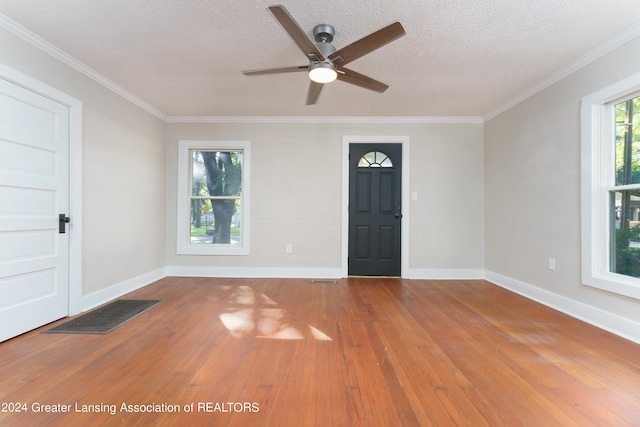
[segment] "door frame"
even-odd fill
[[[0,78],[64,105],[69,108],[69,211],[68,215],[71,219],[69,226],[69,315],[79,314],[82,310],[82,178],[82,118],[83,102],[67,94],[4,64],[0,63]]]
[[[402,212],[401,243],[401,278],[409,278],[409,271],[410,247],[409,243],[410,229],[410,211],[409,207],[410,185],[409,179],[410,175],[409,153],[410,149],[410,136],[384,135],[343,135],[342,140],[342,219],[341,235],[342,239],[341,252],[341,273],[342,277],[348,277],[348,248],[349,226],[349,144],[364,143],[379,143],[402,144],[402,199],[401,206]]]

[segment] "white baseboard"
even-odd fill
[[[167,266],[166,271],[168,276],[203,277],[227,277],[250,278],[330,278],[335,279],[344,277],[342,270],[339,268],[292,268],[250,267],[248,268],[236,267]],[[484,279],[484,270],[480,269],[409,269],[409,279],[471,280],[479,280]]]
[[[81,313],[101,305],[128,293],[141,288],[147,285],[163,278],[167,276],[165,268],[161,268],[140,275],[113,285],[109,287],[82,297],[81,302]],[[77,313],[70,313],[70,315],[79,314]]]
[[[166,276],[205,277],[227,277],[250,278],[329,278],[336,279],[342,277],[341,268],[274,268],[266,267],[262,268],[258,267],[206,267],[184,266],[168,266],[166,269]]]
[[[612,333],[629,340],[640,344],[640,323],[634,321],[600,309],[545,290],[521,281],[489,271],[485,271],[485,280],[512,291],[549,307]]]
[[[436,280],[477,280],[484,279],[484,269],[409,269],[409,279]]]

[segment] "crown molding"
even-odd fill
[[[136,96],[65,52],[4,15],[0,14],[0,28],[4,29],[56,59],[91,79],[144,110],[166,122],[166,115],[151,105]]]
[[[483,123],[482,117],[347,117],[325,116],[168,116],[162,112],[83,63],[4,15],[0,14],[0,26],[21,39],[91,79],[149,113],[168,123],[298,123],[346,123],[383,124],[398,123],[402,124],[423,123]]]
[[[473,116],[412,116],[408,117],[384,116],[267,116],[166,116],[166,122],[171,123],[223,123],[228,124],[232,123],[299,124],[342,124],[451,124],[480,124],[484,123],[483,117]]]
[[[508,110],[566,77],[609,53],[628,42],[640,36],[640,24],[634,26],[588,53],[522,93],[485,116],[448,116],[366,117],[308,116],[168,116],[156,108],[55,46],[4,15],[0,13],[0,28],[4,29],[91,79],[149,113],[168,123],[273,123],[306,124],[310,123],[379,124],[482,124]]]
[[[522,93],[518,96],[483,117],[484,122],[488,121],[547,88],[615,50],[625,44],[640,36],[640,23],[632,27],[584,55],[576,60]]]

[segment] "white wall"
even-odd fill
[[[640,341],[640,301],[581,285],[580,186],[580,109],[582,97],[640,71],[640,39],[636,39],[491,120],[485,124],[485,268],[490,279],[545,302],[604,327]],[[548,270],[549,257],[556,259],[556,271]]]
[[[0,62],[18,71],[57,89],[83,102],[82,133],[82,292],[84,307],[101,303],[117,295],[121,289],[112,289],[119,284],[164,268],[166,237],[166,181],[164,136],[165,128],[164,122],[139,108],[99,84],[4,30],[0,29]]]
[[[418,191],[419,199],[410,203],[410,228],[410,274],[414,277],[437,276],[482,276],[483,262],[483,124],[423,124],[265,123],[242,124],[222,123],[170,123],[167,139],[168,201],[168,228],[167,263],[170,273],[180,274],[285,275],[307,275],[303,270],[334,275],[340,271],[343,255],[341,251],[341,220],[346,208],[341,206],[342,136],[347,135],[404,135],[410,137],[410,191]],[[251,140],[251,254],[247,256],[198,256],[176,255],[176,198],[177,144],[180,139]],[[285,246],[289,242],[294,248],[293,254],[285,254]]]

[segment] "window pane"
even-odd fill
[[[640,277],[640,190],[626,190],[624,191],[611,191],[611,205],[613,209],[611,216],[611,264],[610,271],[616,273],[636,277]]]
[[[191,189],[190,194],[195,196],[207,194],[206,187],[206,176],[204,166],[200,152],[196,151],[191,151],[192,164]]]
[[[238,196],[241,194],[242,166],[242,151],[198,151],[192,150],[191,154],[193,162],[192,169],[192,195],[231,196]],[[205,191],[202,195],[199,191],[204,187]]]
[[[392,167],[393,165],[391,161],[388,157],[385,156],[385,157],[380,163],[381,166],[384,167]]]
[[[615,178],[616,185],[624,185],[640,183],[640,96],[615,105],[616,128],[615,157],[616,161]]]
[[[376,152],[369,152],[363,155],[360,159],[358,163],[358,167],[362,168],[377,167],[393,167],[393,164],[390,158],[384,153],[375,151]]]
[[[191,150],[192,165],[191,182],[191,195],[198,197],[212,196],[212,199],[191,199],[191,233],[191,243],[200,244],[235,245],[240,244],[240,212],[242,185],[242,151],[219,151]]]
[[[369,167],[375,160],[375,153],[373,152],[369,152],[362,156],[359,161],[358,166],[359,167]]]
[[[192,244],[238,245],[241,243],[241,201],[238,199],[191,199],[191,215],[190,240]]]

